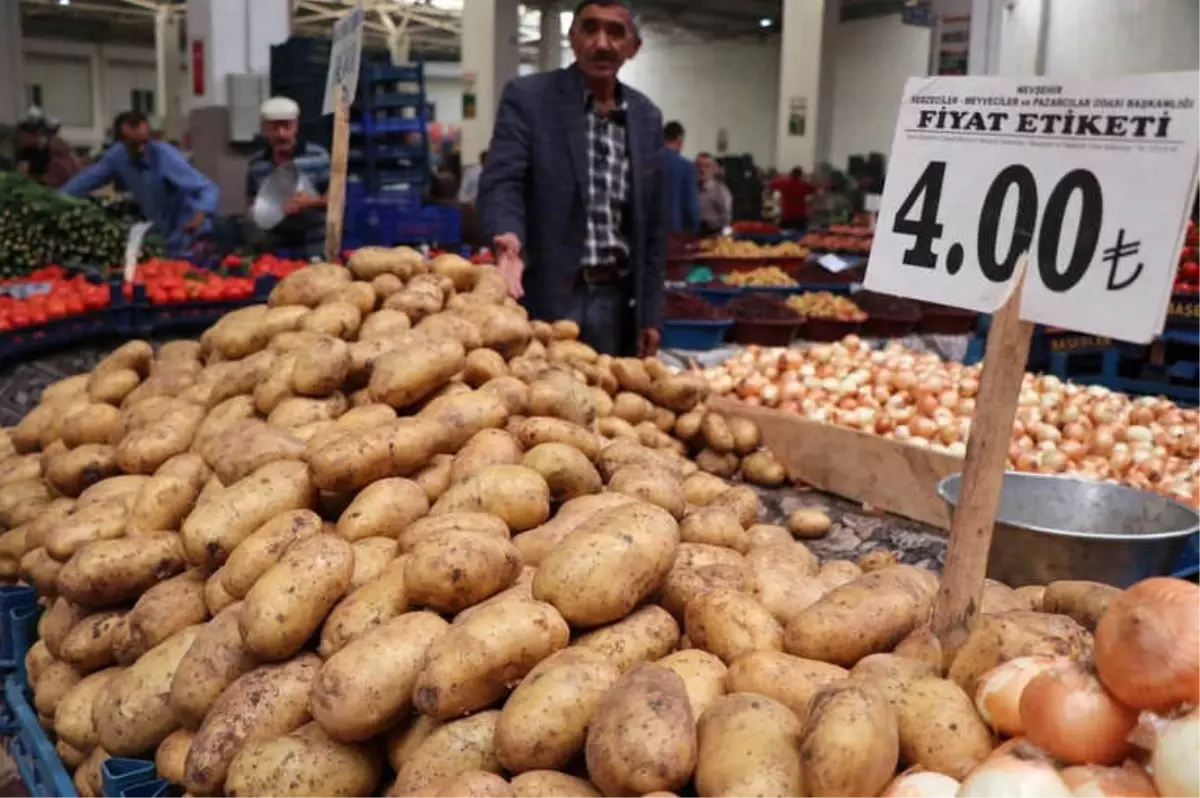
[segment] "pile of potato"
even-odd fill
[[[900,769],[915,765],[962,780],[997,744],[971,700],[980,675],[1007,659],[1028,654],[1086,655],[1091,645],[1085,601],[1068,596],[1043,612],[1043,592],[988,583],[981,622],[960,650],[942,658],[922,628],[938,588],[936,576],[885,557],[821,563],[787,528],[759,524],[757,492],[721,479],[736,474],[772,486],[786,478],[751,426],[704,411],[708,385],[698,373],[671,373],[656,361],[596,356],[571,322],[529,322],[494,270],[447,255],[428,262],[404,248],[359,250],[346,268],[319,263],[284,278],[264,305],[231,312],[195,342],[127,343],[89,373],[51,385],[33,411],[5,436],[0,478],[0,573],[34,585],[47,603],[38,641],[25,659],[37,709],[84,796],[100,793],[99,766],[110,756],[152,756],[161,775],[196,795],[642,795],[694,789],[699,795],[879,795]],[[810,512],[794,519],[797,534],[820,534],[830,523]]]

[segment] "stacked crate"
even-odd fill
[[[322,115],[326,80],[330,61],[331,41],[326,38],[293,36],[281,44],[272,46],[270,60],[270,96],[283,96],[294,100],[300,107],[300,134],[302,139],[330,149],[332,134],[332,118]]]

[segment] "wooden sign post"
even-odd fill
[[[947,77],[909,79],[903,98],[864,285],[874,291],[993,314],[932,628],[947,655],[963,643],[979,610],[1015,416],[1035,323],[1147,344],[1161,332],[1183,237],[1183,220],[1195,191],[1200,134],[1194,109],[1200,97],[1197,73],[1178,73],[1066,82],[1042,78]]]
[[[326,205],[326,226],[325,259],[334,263],[339,259],[342,245],[347,173],[350,107],[356,94],[360,67],[364,17],[364,0],[357,0],[356,6],[335,23],[324,101],[323,114],[333,114],[332,149],[330,156],[330,179]]]

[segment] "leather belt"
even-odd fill
[[[579,279],[586,284],[603,284],[620,282],[628,278],[629,270],[616,264],[596,266],[583,266],[579,272]]]

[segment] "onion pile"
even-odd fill
[[[960,456],[964,452],[977,399],[981,366],[942,360],[937,354],[914,352],[894,342],[877,351],[857,336],[848,336],[839,342],[800,349],[747,347],[724,364],[704,371],[716,393],[735,396],[746,402],[796,413],[812,421],[829,423]],[[1115,481],[1168,496],[1193,506],[1200,505],[1200,413],[1159,397],[1133,397],[1099,386],[1080,386],[1049,375],[1025,374],[1007,462],[1010,469],[1041,473],[1068,473],[1091,479]]]

